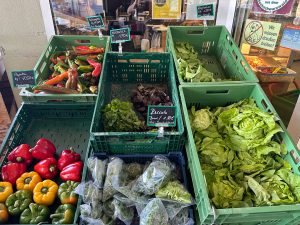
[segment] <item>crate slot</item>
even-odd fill
[[[290,152],[290,156],[291,156],[295,164],[298,164],[299,163],[299,159],[296,153],[295,154],[295,150],[291,150]]]
[[[200,30],[196,31],[187,31],[187,34],[190,35],[204,35],[204,30]]]
[[[132,63],[149,63],[149,59],[129,59],[129,62]]]
[[[262,98],[261,103],[265,110],[267,110],[268,106],[265,100],[263,99]]]
[[[229,90],[210,90],[206,91],[206,94],[228,94],[229,92]]]
[[[232,50],[233,57],[234,57],[236,61],[238,59],[237,55],[234,50]]]
[[[87,39],[83,40],[77,39],[79,40],[74,40],[74,43],[77,44],[87,44],[91,43],[91,41]]]

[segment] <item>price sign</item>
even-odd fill
[[[91,29],[93,30],[103,28],[105,27],[104,24],[102,17],[103,16],[97,15],[99,16],[92,16],[86,17],[87,20]]]
[[[197,5],[197,16],[198,18],[210,16],[214,16],[214,4],[204,4],[202,5]]]
[[[111,43],[120,43],[130,41],[130,29],[128,28],[122,28],[120,29],[114,29],[110,31],[111,41]]]
[[[19,88],[23,87],[27,87],[34,86],[35,84],[35,75],[33,70],[28,70],[24,71],[12,71],[12,75],[14,86],[15,87]]]
[[[148,126],[163,127],[172,127],[176,126],[176,107],[174,106],[163,106],[149,105],[148,108],[147,120],[147,124]]]

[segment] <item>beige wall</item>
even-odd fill
[[[40,5],[39,0],[0,0],[0,46],[4,46],[5,52],[4,61],[8,76],[11,77],[10,73],[12,70],[33,69],[36,62],[46,45],[47,41]],[[18,105],[19,105],[21,101],[19,97],[19,90],[14,88],[13,92]]]

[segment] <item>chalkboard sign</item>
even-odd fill
[[[204,4],[206,5],[202,4],[204,5],[197,5],[197,16],[198,18],[203,17],[210,16],[214,16],[214,4]]]
[[[172,127],[176,126],[176,107],[174,106],[167,106],[153,105],[149,105],[148,108],[147,120],[147,124],[148,126],[163,127]]]
[[[21,88],[22,87],[27,87],[34,86],[35,84],[35,78],[34,71],[32,70],[27,70],[25,71],[12,71],[12,75],[14,86],[15,87]]]
[[[111,41],[111,43],[120,43],[128,41],[130,41],[130,29],[128,28],[123,28],[119,29],[114,29],[110,31]]]
[[[99,16],[92,16],[86,17],[87,20],[91,29],[93,30],[103,28],[105,27],[104,24],[102,17],[103,16],[97,15]]]

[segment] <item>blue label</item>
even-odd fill
[[[288,48],[295,50],[300,50],[300,30],[288,28],[285,28],[283,34],[280,45],[283,47]]]

